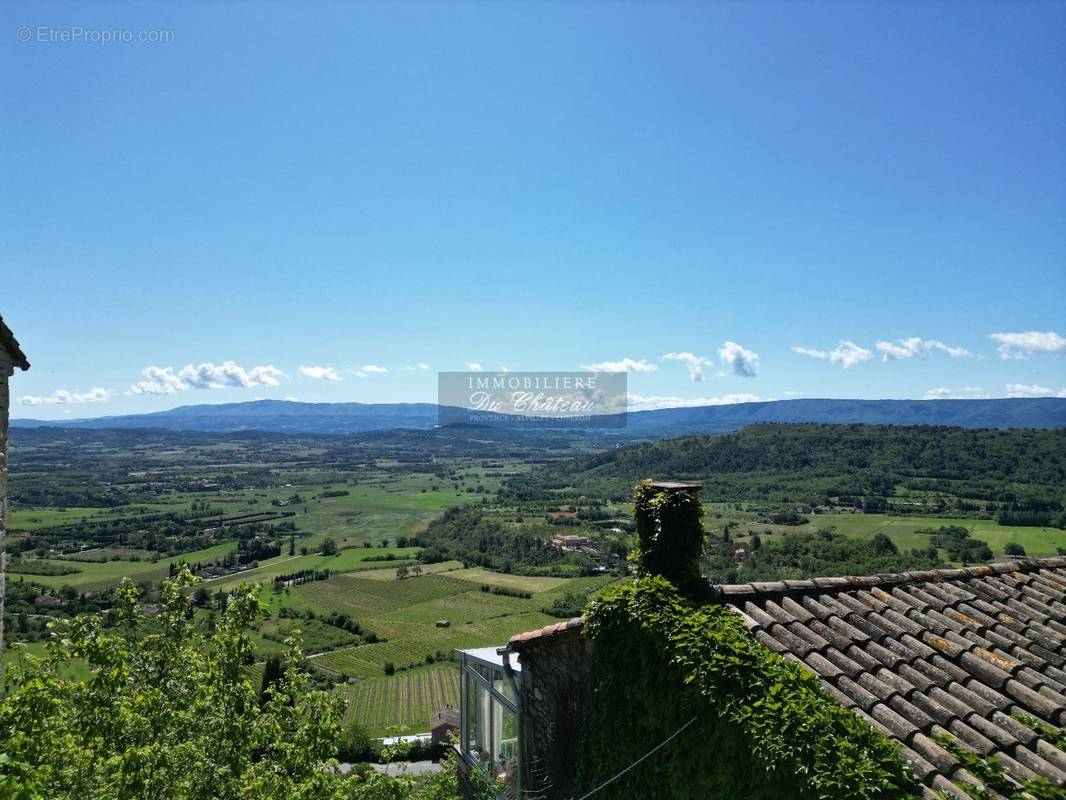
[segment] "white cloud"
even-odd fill
[[[287,377],[282,371],[271,365],[257,366],[246,370],[231,360],[221,364],[203,363],[199,365],[187,365],[177,372],[171,367],[148,366],[141,372],[146,379],[131,386],[129,394],[169,394],[190,389],[247,388],[255,386],[279,386],[279,379]]]
[[[402,367],[403,371],[425,371],[429,370],[429,364],[422,362],[415,365],[409,365]]]
[[[791,390],[787,390],[781,393],[783,397],[799,397],[804,395],[804,393],[799,391]]]
[[[366,378],[372,375],[386,374],[388,371],[387,369],[373,364],[369,364],[361,367],[355,371],[355,375],[360,378]]]
[[[334,382],[341,380],[341,376],[336,369],[326,366],[301,366],[299,370],[301,374],[314,380],[322,380]]]
[[[703,367],[712,367],[713,363],[708,358],[695,355],[690,352],[673,352],[662,355],[662,359],[682,362],[686,365],[690,378],[695,382],[703,381],[704,376]]]
[[[204,363],[195,366],[187,365],[178,374],[179,378],[193,388],[205,389],[228,388],[246,388],[254,386],[278,386],[280,378],[286,377],[282,371],[273,366],[257,366],[246,370],[231,360],[218,365]]]
[[[863,348],[848,340],[842,340],[837,347],[830,351],[825,351],[797,346],[791,347],[794,352],[811,357],[826,360],[833,364],[840,364],[846,369],[871,358],[872,354],[870,350]]]
[[[629,358],[624,358],[619,361],[611,361],[597,362],[590,364],[582,365],[582,369],[597,372],[652,372],[657,370],[657,366],[643,359],[637,360]]]
[[[747,349],[732,341],[727,341],[718,351],[719,358],[724,362],[732,365],[734,374],[744,377],[755,377],[760,355]]]
[[[142,370],[142,375],[147,379],[138,382],[131,387],[130,394],[169,394],[190,388],[175,373],[172,367],[163,367],[150,366]]]
[[[630,411],[650,410],[670,408],[693,407],[723,405],[752,402],[759,402],[762,398],[756,395],[745,393],[733,394],[717,397],[682,398],[674,396],[662,396],[658,395],[644,396],[628,393],[628,406]]]
[[[916,336],[891,342],[880,340],[876,343],[876,349],[882,353],[883,361],[921,357],[925,357],[933,350],[939,350],[954,358],[968,357],[973,355],[965,348],[948,345],[938,340],[927,340]]]
[[[110,400],[115,395],[112,390],[99,387],[95,387],[85,392],[69,391],[65,389],[57,389],[49,396],[34,396],[30,395],[24,396],[19,399],[20,404],[33,406],[52,405],[62,405],[103,402]]]
[[[950,399],[987,399],[990,397],[981,387],[971,386],[955,389],[940,387],[928,390],[923,398],[927,400]]]
[[[1053,389],[1033,384],[1012,384],[1005,385],[1007,397],[1011,398],[1040,397],[1052,396],[1054,393]]]
[[[989,337],[998,344],[997,349],[1002,359],[1025,359],[1034,353],[1066,353],[1066,339],[1052,331],[1041,332],[1035,331],[1009,333],[993,333]]]
[[[466,365],[469,371],[482,371],[482,368],[480,364],[476,362],[468,362]]]

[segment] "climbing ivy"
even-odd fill
[[[954,755],[968,772],[979,780],[979,785],[965,780],[962,785],[966,792],[975,800],[1054,800],[1066,800],[1066,789],[1054,785],[1043,777],[1031,779],[1020,785],[1010,779],[1004,766],[998,759],[976,754],[958,743],[952,736],[940,735],[933,739]],[[1014,717],[1038,732],[1042,730],[1053,731],[1032,718],[1019,715]],[[944,800],[951,800],[946,793],[938,790],[937,795]]]
[[[634,487],[634,508],[638,538],[636,557],[639,575],[662,575],[687,595],[704,595],[708,587],[700,572],[700,560],[705,550],[705,535],[702,524],[703,510],[697,496],[686,491],[662,491],[649,480],[645,480]]]
[[[1014,718],[1035,732],[1041,737],[1054,745],[1061,750],[1066,751],[1066,731],[1055,729],[1043,723],[1031,716],[1023,714],[1014,714]]]
[[[827,696],[814,676],[762,647],[749,633],[738,616],[721,605],[691,603],[662,577],[643,577],[605,589],[587,607],[585,633],[592,641],[591,681],[592,701],[588,703],[580,779],[586,792],[624,769],[695,717],[695,722],[646,760],[601,791],[595,799],[639,797],[643,800],[699,800],[743,797],[752,800],[812,800],[817,797],[850,800],[911,798],[918,796],[919,788],[893,742]]]

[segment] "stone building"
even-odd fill
[[[0,655],[3,651],[3,641],[4,586],[6,575],[6,552],[5,548],[7,491],[7,452],[10,398],[9,379],[17,368],[24,370],[29,369],[29,362],[11,331],[0,316]],[[0,677],[2,677],[2,661],[0,661]]]
[[[430,725],[431,729],[431,742],[434,746],[446,744],[453,735],[458,735],[460,731],[460,723],[459,710],[450,704],[431,713]]]
[[[808,669],[840,704],[900,745],[901,757],[909,763],[925,797],[968,798],[963,786],[980,782],[938,740],[951,737],[979,756],[995,758],[1016,783],[1041,777],[1058,786],[1066,785],[1066,753],[1056,743],[1056,733],[1066,727],[1066,557],[1021,560],[984,566],[859,577],[836,577],[713,586],[706,602],[720,603],[738,615],[755,639],[767,649]],[[498,670],[484,671],[492,686],[512,687],[505,699],[518,716],[517,739],[509,748],[516,755],[514,796],[552,800],[581,796],[589,787],[577,784],[584,714],[591,699],[588,681],[593,642],[582,634],[583,617],[517,635],[480,663],[498,665]],[[484,763],[499,769],[491,734],[466,738],[478,727],[464,691],[462,756],[471,767]],[[484,749],[479,754],[466,747],[472,740]],[[692,492],[692,486],[672,490]]]

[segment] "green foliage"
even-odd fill
[[[1009,800],[1066,800],[1066,788],[1055,786],[1045,778],[1036,778],[1019,785],[1008,777],[1005,767],[996,759],[977,755],[946,734],[932,738],[959,759],[962,766],[982,783],[976,784],[967,781],[961,784],[973,800],[998,800],[1002,798]],[[941,792],[939,796],[946,800],[949,796]]]
[[[891,539],[883,534],[877,534],[868,540],[854,539],[823,529],[815,532],[789,533],[780,537],[761,539],[756,546],[754,536],[744,560],[738,563],[734,556],[735,545],[729,543],[715,544],[710,548],[707,573],[715,582],[726,583],[808,578],[812,576],[865,575],[934,568],[944,565],[933,547],[901,553]]]
[[[981,563],[991,560],[993,556],[992,551],[986,543],[970,538],[968,529],[954,524],[933,529],[918,530],[918,533],[931,533],[933,546],[944,548],[948,553],[951,560],[963,563]]]
[[[80,571],[76,566],[62,562],[39,559],[25,559],[18,558],[10,560],[7,566],[8,572],[32,575],[49,575],[53,576],[75,574]]]
[[[425,548],[419,559],[426,563],[449,559],[455,559],[493,569],[503,569],[508,563],[536,567],[565,562],[569,556],[558,548],[552,547],[541,538],[526,533],[507,530],[499,523],[489,518],[481,506],[450,508],[439,518],[430,523],[418,538],[418,544]]]
[[[684,491],[664,491],[655,488],[651,480],[645,480],[634,487],[634,511],[639,542],[636,558],[639,573],[643,575],[663,575],[685,593],[698,592],[704,583],[700,573],[700,562],[705,546],[705,535],[702,524],[703,510],[697,495]]]
[[[512,495],[525,498],[594,495],[623,499],[635,475],[652,475],[701,482],[704,496],[727,501],[763,500],[782,503],[877,508],[882,505],[874,499],[893,497],[897,487],[952,497],[955,510],[980,511],[986,516],[1003,511],[1032,511],[1057,515],[1053,523],[1063,522],[1062,508],[1066,500],[1066,430],[979,430],[931,426],[821,425],[811,424],[757,424],[723,436],[688,436],[657,441],[557,462],[507,482]],[[893,510],[921,513],[921,505],[907,505]],[[1009,524],[1035,524],[1015,520]]]
[[[259,696],[260,705],[266,705],[273,693],[275,686],[283,678],[283,668],[281,658],[279,654],[271,654],[266,658]]]
[[[159,599],[163,609],[154,619],[147,619],[139,607],[139,591],[128,583],[116,591],[116,624],[105,630],[99,616],[83,616],[55,625],[47,656],[12,671],[6,695],[0,703],[0,797],[9,800],[52,800],[61,798],[185,800],[365,800],[416,798],[420,790],[414,779],[372,775],[346,777],[337,770],[334,756],[339,733],[340,701],[310,687],[310,677],[300,670],[301,652],[297,641],[291,638],[281,658],[282,674],[273,683],[263,706],[244,666],[255,657],[250,629],[263,613],[257,586],[236,587],[213,637],[207,638],[193,619],[189,588],[197,581],[185,568],[163,585]],[[72,657],[87,664],[88,679],[68,678],[61,667]]]
[[[214,637],[208,642],[188,620],[192,604],[184,589],[195,581],[185,569],[175,581],[165,583],[160,596],[164,609],[149,627],[139,608],[137,590],[127,584],[117,592],[120,624],[116,632],[104,631],[97,617],[79,617],[52,638],[47,659],[17,674],[0,708],[0,750],[25,767],[18,789],[30,797],[155,798],[234,798],[333,797],[340,791],[340,777],[327,767],[336,733],[337,709],[325,693],[307,690],[307,677],[298,670],[299,648],[293,641],[285,654],[285,678],[275,684],[264,709],[242,669],[253,653],[249,628],[262,611],[256,590],[248,586],[237,590]],[[84,682],[60,677],[60,666],[71,657],[85,660],[92,676]]]
[[[1061,750],[1066,751],[1066,730],[1060,730],[1051,727],[1031,716],[1022,714],[1015,714],[1014,718],[1038,734],[1042,738],[1051,743]]]
[[[337,757],[348,762],[365,762],[376,759],[378,755],[378,750],[363,724],[358,719],[351,719],[344,727],[339,737]]]
[[[750,635],[737,615],[717,604],[696,605],[683,599],[669,582],[655,576],[613,586],[596,595],[587,609],[586,633],[592,639],[591,688],[593,697],[583,731],[582,782],[589,788],[626,767],[695,716],[697,722],[649,759],[603,791],[597,799],[642,797],[648,800],[693,800],[711,797],[739,797],[770,800],[821,798],[892,800],[917,796],[918,789],[895,744],[827,696],[814,676],[765,649]]]
[[[1014,542],[1008,542],[1004,548],[1004,554],[1009,556],[1022,557],[1026,556],[1026,552],[1024,548],[1020,543]]]
[[[556,597],[551,604],[543,608],[542,612],[558,618],[569,619],[581,615],[593,590],[591,587],[583,590],[570,591]]]

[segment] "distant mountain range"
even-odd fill
[[[797,423],[905,425],[939,425],[969,428],[1066,428],[1066,398],[1020,398],[983,400],[866,400],[802,399],[630,412],[625,428],[598,430],[599,435],[624,439],[656,438],[692,433],[719,433],[737,430],[752,423]],[[156,413],[51,421],[12,418],[11,427],[21,428],[42,426],[87,429],[148,429],[211,432],[265,431],[281,433],[340,434],[397,429],[427,429],[438,425],[438,406],[430,403],[367,404],[363,403],[308,403],[274,400],[261,400],[239,403],[184,406]]]

